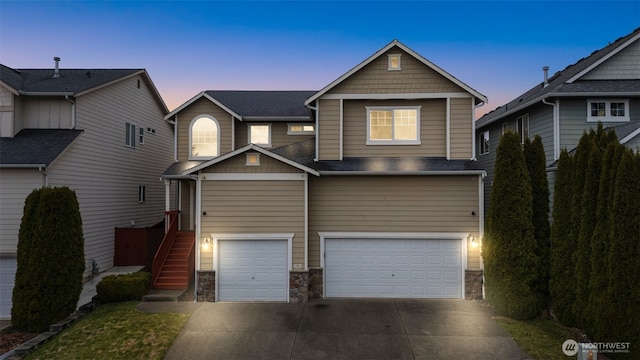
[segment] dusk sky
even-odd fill
[[[487,97],[490,102],[476,110],[479,116],[502,105],[543,80],[542,66],[550,66],[550,75],[558,71],[640,27],[640,1],[376,1],[1,1],[0,5],[0,63],[13,68],[54,68],[53,56],[61,57],[60,68],[146,68],[168,107],[172,110],[203,90],[319,90],[395,39],[401,42]]]

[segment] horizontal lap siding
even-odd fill
[[[442,157],[446,156],[445,140],[446,122],[446,99],[430,99],[428,100],[394,100],[382,101],[360,100],[345,100],[344,105],[344,157],[423,157],[427,156]],[[367,126],[366,117],[366,106],[421,106],[420,113],[420,135],[421,145],[366,145],[366,130]]]
[[[189,142],[190,126],[193,119],[201,115],[208,115],[214,117],[218,122],[220,130],[218,136],[220,143],[220,155],[227,153],[232,151],[232,126],[234,121],[230,114],[207,99],[201,98],[177,114],[178,120],[178,135],[177,139],[178,161],[188,161],[190,153]]]
[[[479,230],[478,176],[452,176],[410,177],[388,176],[386,177],[332,177],[310,178],[309,255],[310,266],[319,266],[319,239],[318,232],[472,232],[477,234]],[[473,268],[480,268],[478,252],[470,249],[468,267]]]
[[[318,111],[319,123],[317,131],[319,144],[319,160],[340,160],[340,100],[330,100],[320,99],[318,102]]]
[[[202,181],[202,211],[208,214],[202,218],[202,236],[218,233],[295,233],[293,241],[293,264],[304,264],[304,218],[304,181],[259,181]],[[205,270],[212,269],[212,251],[203,251],[201,257],[201,269]]]
[[[271,148],[275,148],[305,140],[314,136],[312,135],[287,135],[289,122],[271,122],[257,123],[236,122],[236,131],[235,138],[236,140],[235,145],[236,149],[246,145],[249,143],[248,138],[248,128],[249,124],[271,124]]]
[[[18,236],[19,229],[23,214],[26,197],[35,189],[42,187],[44,183],[42,174],[36,169],[0,169],[0,253],[8,253],[15,254],[17,250]]]
[[[451,136],[450,145],[450,159],[460,159],[469,160],[472,156],[474,107],[472,98],[452,98],[450,101],[450,132]]]
[[[137,227],[150,226],[162,221],[165,208],[165,186],[159,176],[173,161],[173,150],[170,145],[173,139],[173,127],[163,120],[164,112],[144,78],[140,76],[127,79],[76,98],[77,128],[85,130],[61,157],[47,171],[50,186],[67,186],[76,192],[80,204],[85,242],[85,260],[95,258],[101,271],[112,267],[113,255],[114,227],[130,227],[133,220]],[[138,126],[155,128],[156,134],[144,133],[144,144],[136,144],[135,149],[125,146],[125,122],[133,123]],[[138,203],[138,185],[146,185],[146,202]],[[136,84],[140,79],[140,89]]]

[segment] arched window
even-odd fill
[[[199,159],[215,157],[219,155],[219,125],[215,118],[207,115],[200,115],[193,119],[190,126],[190,159]]]

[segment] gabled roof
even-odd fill
[[[620,143],[625,144],[632,139],[640,135],[640,122],[632,122],[630,123],[609,128],[615,131],[618,140],[619,138]]]
[[[506,104],[497,108],[478,119],[476,123],[476,129],[484,126],[550,97],[573,96],[592,96],[596,95],[603,96],[609,94],[613,96],[640,96],[640,79],[620,80],[580,80],[581,77],[634,42],[640,40],[640,27],[631,33],[618,39],[612,43],[571,65],[567,66],[564,70],[557,72],[549,79],[547,85],[541,82],[523,94]]]
[[[0,138],[0,167],[5,168],[23,168],[27,167],[35,168],[48,166],[64,152],[83,131],[79,130],[47,129],[24,129],[12,138],[4,137]]]
[[[307,98],[315,93],[315,91],[254,91],[232,90],[208,90],[200,93],[177,108],[166,116],[165,120],[170,118],[199,99],[205,98],[218,106],[236,118],[242,121],[260,120],[275,121],[302,121],[311,120],[308,109],[304,106],[304,102]]]
[[[306,100],[305,105],[309,105],[343,81],[391,49],[396,46],[412,56],[421,62],[474,96],[476,99],[476,104],[488,102],[486,96],[480,93],[453,76],[397,40],[393,40],[393,41],[366,59],[325,87]]]
[[[168,112],[166,105],[145,69],[59,69],[60,77],[54,77],[54,69],[14,69],[0,64],[0,82],[17,95],[48,96],[80,96],[125,79],[141,74],[146,80],[164,111]]]

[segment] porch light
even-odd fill
[[[210,239],[208,238],[203,238],[202,241],[202,248],[206,250],[207,249],[209,248],[210,244]]]
[[[468,237],[471,247],[476,248],[478,247],[478,242],[475,236],[471,236],[471,235]]]

